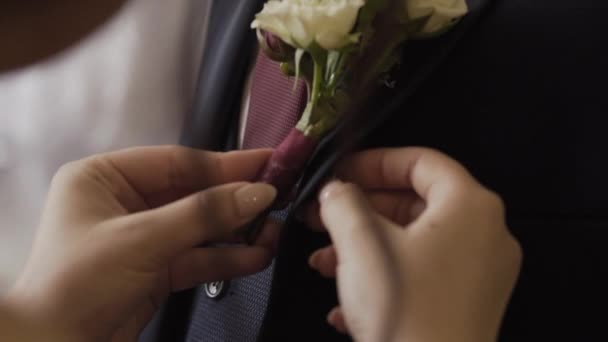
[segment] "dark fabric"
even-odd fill
[[[199,291],[196,300],[190,326],[188,330],[186,341],[190,342],[249,341],[255,341],[257,335],[263,319],[267,304],[273,267],[272,266],[263,272],[255,275],[231,281],[227,295],[218,301],[205,296],[204,291]]]
[[[479,23],[464,36],[449,56],[421,85],[406,103],[365,137],[359,148],[398,146],[427,146],[439,149],[458,159],[482,182],[502,195],[506,203],[509,226],[524,247],[523,269],[499,337],[501,341],[605,341],[608,337],[602,312],[608,303],[608,248],[608,190],[607,125],[608,101],[603,84],[608,76],[607,20],[608,4],[601,1],[547,1],[510,0],[495,2]],[[324,314],[336,303],[332,286],[309,270],[305,258],[321,241],[300,224],[291,220],[275,268],[275,280],[261,341],[338,341],[323,323]],[[319,156],[310,169],[320,169],[332,155],[331,151]],[[372,116],[381,111],[369,109]]]
[[[240,279],[231,280],[228,294],[221,299],[221,303],[205,296],[203,291],[199,291],[186,340],[190,342],[241,341],[256,341],[266,310],[274,266],[273,265],[261,273]],[[287,77],[280,72],[279,64],[260,53],[256,59],[251,86],[251,95],[247,117],[243,148],[247,149],[276,147],[296,124],[307,102],[307,92],[305,84],[301,81],[296,84],[295,79]]]
[[[371,120],[350,135],[360,148],[418,145],[437,148],[459,160],[483,183],[501,194],[507,206],[509,227],[520,240],[524,250],[523,270],[507,313],[500,337],[500,341],[604,341],[608,339],[603,312],[607,304],[608,220],[608,160],[606,156],[608,99],[605,83],[608,78],[608,20],[608,4],[603,0],[494,0],[479,21],[467,30],[450,50],[433,50],[435,46],[453,42],[451,34],[441,40],[410,44],[394,93],[386,89],[386,96],[367,109]],[[336,302],[334,283],[318,276],[307,267],[306,258],[313,249],[328,241],[289,218],[275,263],[271,294],[259,341],[332,341],[349,340],[333,332],[324,322],[326,313]],[[330,161],[336,159],[335,148],[345,142],[345,136],[336,133],[318,152],[305,177],[301,203],[313,193]],[[423,63],[436,56],[437,51],[445,53],[447,57],[430,64]],[[391,100],[404,96],[400,106],[391,107]],[[381,115],[388,104],[391,110],[390,116]],[[414,70],[426,70],[423,76]]]
[[[242,94],[247,72],[255,45],[255,32],[250,29],[251,18],[262,8],[263,0],[244,0],[240,1],[213,1],[207,39],[193,108],[185,121],[180,141],[182,145],[210,150],[222,150],[225,146],[232,129],[231,124],[240,107],[240,99]]]

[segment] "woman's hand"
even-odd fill
[[[204,152],[176,147],[153,147],[132,149],[93,157],[66,165],[57,174],[53,181],[31,258],[9,299],[20,316],[39,325],[40,331],[68,340],[81,341],[136,340],[139,333],[165,298],[173,291],[190,288],[204,282],[241,276],[262,270],[271,260],[277,229],[269,226],[255,246],[201,247],[208,243],[241,243],[237,230],[272,203],[276,192],[268,185],[246,183],[257,175],[269,156],[269,151],[238,152],[225,154]]]
[[[335,181],[325,187],[320,196],[320,211],[309,210],[310,225],[327,228],[334,244],[316,252],[310,258],[311,266],[327,277],[337,276],[340,304],[328,316],[329,322],[341,331],[347,331],[358,341],[495,341],[503,314],[520,269],[521,249],[506,227],[503,205],[499,197],[482,186],[458,163],[435,151],[417,148],[365,151],[343,162],[338,169],[338,177],[349,184]]]

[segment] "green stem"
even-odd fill
[[[310,127],[314,124],[313,119],[313,111],[316,109],[318,101],[321,96],[321,90],[323,83],[323,66],[315,60],[314,63],[314,67],[312,85],[312,90],[310,94],[309,101],[303,114],[301,118],[296,127],[298,129],[303,132],[307,132]]]
[[[312,89],[311,100],[313,108],[314,108],[321,94],[321,90],[323,79],[323,66],[315,60],[314,62],[313,85]]]
[[[312,114],[312,102],[308,102],[308,103],[301,118],[298,122],[296,126],[297,129],[304,133],[306,133],[307,129],[310,125],[311,118]]]

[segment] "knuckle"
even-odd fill
[[[500,251],[500,255],[502,255],[504,261],[509,268],[516,269],[520,269],[523,258],[523,249],[519,241],[512,233],[508,226],[504,223],[499,225],[495,225],[498,229],[494,230],[491,241],[493,241],[492,246],[494,246],[496,251]]]
[[[453,178],[455,177],[449,177],[449,183],[446,183],[447,192],[450,194],[452,199],[461,203],[467,203],[466,199],[470,198],[476,195],[476,189],[471,189],[471,187],[466,184],[458,179]]]
[[[62,165],[59,168],[56,172],[54,176],[53,181],[55,182],[73,177],[75,173],[79,172],[78,171],[81,167],[81,162],[77,162],[73,161]]]
[[[213,201],[212,197],[209,192],[205,191],[200,193],[197,196],[197,204],[198,208],[202,215],[207,215],[211,213],[213,213],[212,206],[213,208]]]
[[[467,201],[471,207],[471,211],[477,215],[482,212],[482,216],[493,221],[504,221],[505,215],[505,204],[501,197],[495,192],[477,185],[475,190],[469,191],[469,201]]]
[[[358,190],[357,186],[351,183],[346,183],[332,182],[324,188],[321,194],[321,202],[324,204],[323,207],[332,207],[336,205],[336,204],[340,204],[352,197],[356,194]]]
[[[521,246],[517,240],[510,234],[504,234],[499,244],[494,244],[492,250],[497,262],[495,265],[506,275],[516,276],[520,271],[522,267],[523,257],[523,251]]]
[[[205,228],[198,230],[200,234],[200,239],[205,239],[215,235],[217,230],[221,229],[220,224],[218,217],[220,211],[215,210],[215,200],[209,192],[205,191],[196,195],[196,212],[198,212],[198,219],[201,223],[200,226]]]
[[[356,197],[360,192],[359,188],[356,184],[352,183],[343,183],[338,190],[336,194],[343,199],[346,199]]]
[[[480,239],[488,239],[495,242],[501,243],[506,235],[510,234],[506,224],[506,219],[505,206],[500,196],[494,192],[478,185],[464,186],[454,192],[461,191],[463,195],[450,198],[454,205],[450,213],[461,220],[461,223],[466,223],[468,228],[475,231],[479,234]]]
[[[358,193],[358,188],[355,184],[351,183],[344,183],[339,190],[337,194],[346,197],[350,197]]]
[[[444,153],[437,149],[428,147],[416,147],[411,149],[407,148],[403,149],[406,151],[413,151],[417,152],[422,155],[426,155],[431,156],[435,158],[448,159],[452,159],[449,157]]]
[[[186,148],[179,146],[169,146],[167,155],[168,157],[168,172],[167,176],[168,186],[170,189],[179,190],[185,186],[183,179],[184,179],[183,175],[186,173],[185,166],[189,164],[187,163],[192,157],[192,151]]]
[[[503,200],[496,192],[486,189],[482,193],[483,203],[485,203],[486,209],[490,212],[497,215],[504,216],[505,212],[505,204]]]
[[[77,181],[83,177],[89,174],[93,173],[93,171],[97,169],[100,163],[100,156],[95,156],[85,159],[81,160],[71,161],[62,165],[57,171],[53,177],[52,184],[70,184]]]
[[[517,239],[510,234],[507,240],[507,247],[508,259],[512,265],[519,269],[523,261],[524,255],[523,249],[521,245]]]

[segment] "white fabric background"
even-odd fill
[[[183,119],[191,100],[200,62],[211,0],[130,0],[119,13],[102,27],[79,44],[51,60],[20,70],[0,76],[0,291],[9,287],[24,263],[30,246],[50,180],[58,167],[64,163],[92,154],[131,146],[157,144],[173,144],[177,142]]]

